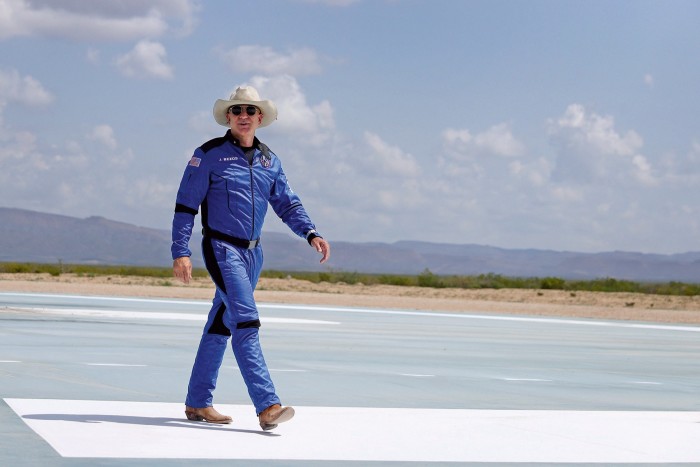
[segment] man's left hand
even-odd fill
[[[311,244],[317,251],[323,255],[319,263],[325,263],[330,256],[330,244],[326,240],[321,237],[316,237],[311,240]]]

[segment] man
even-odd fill
[[[294,233],[305,238],[322,256],[320,263],[326,262],[330,254],[330,244],[319,235],[298,197],[290,188],[278,157],[254,135],[256,130],[272,123],[278,117],[274,102],[261,99],[253,87],[238,87],[228,100],[217,99],[213,110],[215,121],[229,129],[223,137],[212,139],[196,149],[186,168],[178,191],[172,230],[172,251],[174,276],[185,283],[190,283],[192,267],[188,245],[196,215],[201,205],[203,233],[202,249],[206,267],[216,286],[216,293],[201,339],[189,382],[186,403],[186,418],[213,423],[231,423],[232,418],[216,412],[212,403],[219,369],[230,337],[234,354],[263,430],[270,430],[294,417],[294,408],[282,406],[264,360],[258,336],[260,323],[253,293],[262,267],[263,255],[260,243],[261,229],[269,202],[275,212]]]

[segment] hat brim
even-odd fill
[[[269,100],[258,101],[238,100],[228,100],[218,99],[215,103],[213,110],[213,114],[216,122],[223,126],[229,127],[226,117],[229,107],[236,105],[250,105],[258,107],[262,111],[263,117],[262,121],[259,127],[264,127],[270,125],[273,121],[277,119],[277,110],[275,104]]]

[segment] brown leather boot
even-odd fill
[[[294,416],[295,412],[293,407],[283,407],[279,404],[274,404],[266,409],[261,413],[259,415],[259,420],[261,428],[266,431],[271,430],[277,427],[279,423],[282,423],[290,420]]]
[[[216,411],[213,407],[197,408],[186,406],[185,414],[186,414],[188,420],[197,421],[204,421],[209,423],[222,424],[228,424],[232,422],[232,418],[229,416],[223,415]]]

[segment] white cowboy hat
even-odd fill
[[[256,89],[250,86],[242,86],[237,88],[235,92],[231,94],[229,100],[218,99],[215,103],[213,110],[213,115],[218,124],[229,127],[226,117],[229,107],[236,105],[252,105],[259,108],[262,112],[263,118],[259,127],[267,126],[277,119],[277,110],[275,104],[269,100],[261,100]]]

